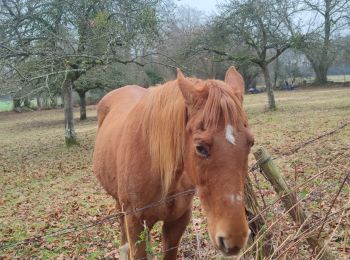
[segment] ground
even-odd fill
[[[0,258],[29,257],[44,258],[60,258],[80,256],[88,259],[117,257],[119,244],[118,227],[113,218],[108,222],[97,222],[115,214],[113,202],[100,187],[91,170],[92,154],[96,129],[96,116],[95,107],[88,107],[88,120],[81,122],[76,120],[76,129],[80,145],[67,149],[64,144],[63,110],[54,110],[20,113],[6,112],[0,113],[0,184]],[[302,143],[350,121],[350,88],[333,88],[329,89],[298,90],[289,92],[275,92],[278,111],[270,112],[266,110],[266,94],[246,95],[244,103],[256,141],[256,146],[263,146],[269,150],[273,157],[280,157],[274,161],[286,177],[289,184],[303,201],[301,202],[316,229],[320,227],[328,212],[340,186],[350,169],[349,153],[350,141],[350,125],[332,134],[318,140],[288,156],[281,156]],[[284,255],[288,259],[305,259],[312,255],[303,235],[283,211],[283,206],[277,203],[265,211],[263,215],[272,233],[276,254],[273,258]],[[338,259],[347,259],[350,253],[349,214],[350,188],[349,178],[345,183],[331,210],[323,229],[322,236]],[[220,253],[212,248],[205,227],[205,221],[196,198],[193,217],[181,243],[179,256],[187,259],[220,258]],[[253,180],[261,206],[270,204],[277,198],[272,188],[257,171],[249,174]],[[52,234],[35,242],[19,244],[14,243],[30,237]],[[159,251],[159,227],[153,234],[153,252]],[[254,164],[254,157],[250,156],[250,164]],[[309,177],[314,177],[310,182],[304,183]],[[79,226],[78,230],[66,229]],[[77,110],[74,117],[79,118]]]

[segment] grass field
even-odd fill
[[[13,105],[11,101],[6,101],[0,100],[0,112],[9,111],[11,111],[13,109]]]
[[[340,82],[349,82],[350,80],[350,75],[328,75],[328,79],[329,81]]]
[[[114,213],[113,202],[100,187],[92,172],[91,165],[96,126],[96,115],[94,106],[88,108],[88,120],[75,123],[80,145],[67,149],[64,145],[63,110],[56,110],[21,113],[5,112],[0,114],[0,184],[0,245],[8,245],[29,237],[51,233],[72,226],[92,223]],[[274,156],[278,156],[309,139],[335,128],[344,122],[350,121],[350,88],[345,88],[301,90],[290,92],[275,92],[278,110],[274,112],[265,111],[266,94],[248,95],[245,99],[245,106],[249,115],[251,127],[255,135],[256,146],[265,146]],[[301,203],[307,210],[311,223],[324,219],[342,181],[350,169],[350,125],[337,132],[321,139],[288,156],[281,156],[276,162],[292,187],[297,187],[309,178],[323,172],[297,191],[300,198],[304,199]],[[19,245],[0,249],[0,259],[5,258],[72,258],[80,256],[80,259],[109,258],[118,257],[119,237],[118,224],[112,221],[100,225],[66,234],[52,236],[34,243]],[[312,255],[303,237],[297,234],[298,227],[288,217],[283,215],[283,207],[278,202],[262,214],[269,226],[280,217],[280,220],[271,228],[273,236],[272,241],[277,251],[274,259],[279,259],[283,251],[285,259],[309,259]],[[349,211],[342,212],[350,203],[350,180],[348,180],[331,210],[333,214],[324,226],[323,236],[338,259],[348,259],[350,247],[349,220]],[[185,259],[221,259],[219,252],[215,251],[209,241],[205,226],[205,221],[196,198],[194,209],[193,218],[182,240],[179,256]],[[260,189],[257,193],[260,205],[272,203],[277,196],[257,171],[254,185]],[[155,251],[159,249],[159,229],[153,233]],[[254,163],[253,156],[250,156],[250,164]]]
[[[350,75],[328,75],[327,78],[328,81],[340,83],[345,82],[350,82]],[[309,77],[311,78],[305,78],[305,80],[309,83],[310,83],[314,82],[314,77]],[[303,80],[302,78],[301,81]]]

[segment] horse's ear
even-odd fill
[[[243,103],[244,89],[245,86],[243,78],[239,72],[234,68],[236,67],[231,66],[227,71],[225,77],[225,83],[229,85],[233,90],[236,95],[238,95],[238,96]]]
[[[207,85],[196,85],[192,82],[184,77],[184,76],[180,69],[177,69],[177,82],[181,92],[185,100],[186,104],[186,105],[191,106],[197,98],[207,98],[209,93],[209,89]]]
[[[196,94],[196,89],[194,85],[190,81],[186,79],[180,69],[178,67],[177,72],[177,82],[181,92],[185,100],[187,105],[188,105],[192,104],[193,98]]]

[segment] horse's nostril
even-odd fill
[[[219,242],[219,246],[222,250],[226,251],[226,248],[224,242],[224,237],[219,236],[218,238]]]
[[[220,236],[219,235],[217,239],[219,248],[223,251],[225,255],[237,255],[239,252],[241,248],[237,246],[230,247],[226,242],[225,244],[225,237]]]

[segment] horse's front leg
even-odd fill
[[[191,209],[188,209],[183,216],[176,220],[171,222],[164,222],[162,230],[162,242],[163,246],[164,258],[166,260],[170,260],[174,259],[176,260],[177,256],[178,246],[181,238],[190,220],[191,216]]]
[[[149,235],[148,235],[154,224],[150,225],[148,223],[146,227],[144,225],[140,219],[134,216],[130,215],[124,217],[124,225],[129,246],[129,255],[131,260],[146,259],[147,259],[146,248],[146,240],[150,239]],[[145,228],[149,229],[146,233],[143,233],[145,231]],[[144,234],[141,236],[142,233]]]

